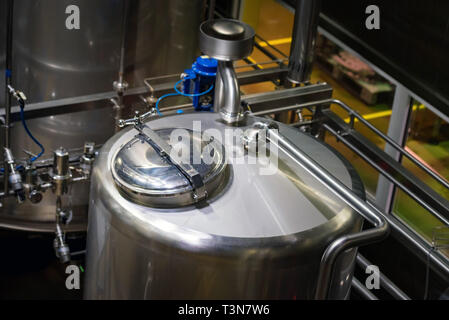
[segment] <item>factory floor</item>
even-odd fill
[[[245,21],[253,26],[260,37],[256,38],[257,42],[277,59],[281,59],[286,65],[291,43],[291,32],[293,24],[293,13],[278,2],[273,0],[262,0],[258,1],[248,1],[252,6],[247,5],[245,9],[253,14],[242,14]],[[423,139],[432,128],[434,122],[428,121],[423,123],[417,121],[418,118],[424,118],[423,113],[429,117],[430,111],[426,110],[424,106],[416,104],[414,108],[411,125],[411,133],[407,142],[407,148],[447,180],[449,176],[449,134],[440,134],[439,142],[427,137]],[[357,111],[383,132],[387,133],[391,110],[391,102],[387,104],[368,105],[350,91],[315,62],[311,78],[311,83],[325,82],[331,85],[334,90],[333,97],[344,102]],[[423,236],[431,241],[434,228],[441,225],[437,219],[402,192],[398,192],[394,207],[394,212]],[[379,173],[331,136],[327,136],[326,141],[340,151],[353,163],[364,182],[367,190],[371,195],[375,195]],[[429,185],[449,200],[449,191],[432,179],[425,173],[409,162],[404,161],[404,166],[414,173],[417,177]],[[276,67],[275,63],[265,64],[270,58],[260,50],[256,48],[248,60],[258,68]],[[382,149],[385,145],[384,141],[361,124],[356,122],[355,128]],[[260,84],[244,86],[242,91],[247,94],[276,89],[272,83],[267,82]],[[331,106],[332,110],[344,119],[348,117],[347,113],[336,106]],[[244,68],[245,62],[241,61],[238,65],[238,72],[251,70],[254,66]],[[272,47],[267,45],[267,40]],[[253,12],[259,12],[258,16]]]

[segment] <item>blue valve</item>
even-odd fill
[[[193,105],[196,111],[213,111],[213,106],[214,94],[213,89],[209,94],[200,95],[200,93],[205,92],[215,84],[217,68],[217,60],[210,58],[207,56],[199,56],[192,65],[192,68],[184,70],[186,76],[183,81],[183,93],[187,95],[192,95],[192,99]]]

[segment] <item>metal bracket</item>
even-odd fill
[[[167,160],[171,163],[187,178],[193,189],[194,193],[194,198],[195,202],[199,202],[203,200],[207,197],[207,191],[205,187],[204,182],[200,174],[196,170],[193,166],[188,163],[179,162],[175,159],[170,156],[173,148],[154,131],[145,125],[139,124],[140,125],[135,125],[135,129],[144,137],[145,141],[151,145],[159,154],[159,155]]]
[[[156,110],[157,109],[153,108],[151,110],[141,115],[138,111],[135,112],[135,116],[133,118],[127,119],[119,119],[117,124],[119,128],[122,128],[126,126],[132,125],[137,126],[143,124],[144,121],[151,116],[155,115],[156,114]]]

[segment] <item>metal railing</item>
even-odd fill
[[[389,227],[387,221],[378,210],[368,205],[364,200],[359,197],[349,188],[337,179],[333,175],[305,153],[294,145],[291,141],[276,130],[271,129],[268,124],[264,123],[267,133],[267,140],[274,145],[280,150],[291,157],[293,161],[305,170],[343,201],[364,218],[374,225],[374,228],[369,229],[359,232],[342,236],[331,243],[326,249],[321,260],[317,288],[315,298],[321,300],[327,298],[335,264],[341,253],[349,249],[377,242],[386,238],[389,233]]]
[[[398,287],[387,277],[382,273],[380,271],[379,275],[380,281],[380,286],[386,290],[391,296],[398,300],[410,300],[410,297],[407,295]],[[365,270],[368,266],[372,265],[372,263],[359,253],[357,256],[356,261],[357,263],[361,268]]]
[[[328,106],[332,104],[335,104],[341,107],[349,113],[351,119],[349,125],[350,129],[353,129],[354,122],[354,118],[356,118],[362,123],[396,149],[433,178],[449,190],[449,182],[448,182],[423,164],[420,161],[366,120],[359,114],[353,110],[347,105],[339,100],[335,99],[327,99],[318,101],[294,105],[276,109],[277,108],[251,113],[255,116],[260,116],[279,113],[299,109],[320,106]],[[385,170],[378,164],[374,162],[363,154],[352,148],[350,148],[401,189],[408,195],[441,221],[447,225],[449,225],[449,218],[443,215],[437,210],[421,199],[419,195],[414,192],[400,181],[394,178],[390,173]],[[323,126],[325,129],[347,145],[351,147],[351,145],[345,138],[345,133],[335,131],[329,125],[325,124]]]
[[[270,109],[251,113],[255,116],[261,116],[306,108],[310,109],[313,107],[327,107],[335,103],[350,114],[349,130],[354,130],[354,119],[356,118],[362,123],[392,146],[416,165],[445,187],[449,189],[449,183],[430,169],[425,166],[416,158],[370,123],[344,103],[335,99],[325,99],[319,101],[297,104],[280,108],[274,106]],[[368,201],[366,204],[377,211],[384,218],[399,237],[400,239],[413,246],[418,257],[425,262],[428,258],[432,263],[432,268],[445,278],[449,273],[449,259],[439,252],[432,251],[432,246],[408,226],[402,223],[395,217],[378,211],[377,208]],[[449,225],[448,219],[420,198],[420,194],[416,194],[379,165],[370,159],[364,154],[351,147],[351,143],[344,138],[348,132],[342,131],[335,131],[328,124],[323,124],[324,129],[336,136],[338,140],[344,143],[402,190],[416,201],[423,207],[445,224]],[[411,299],[387,278],[383,276],[383,285],[384,289],[397,299]],[[328,276],[322,276],[319,284],[316,297],[320,299],[325,297],[327,293],[324,285],[328,280]],[[329,261],[329,251],[323,257],[323,261]],[[358,258],[358,264],[363,265],[367,262],[362,259]],[[328,270],[321,270],[320,274],[329,274]],[[323,121],[323,119],[315,119],[312,121]],[[335,246],[339,246],[336,242]]]
[[[389,137],[383,133],[373,125],[369,122],[363,118],[363,116],[358,113],[342,101],[335,99],[328,99],[302,104],[298,104],[281,108],[275,108],[258,112],[251,113],[255,116],[259,116],[277,113],[316,106],[323,105],[327,105],[334,104],[339,106],[349,113],[350,121],[349,125],[351,129],[354,129],[354,119],[356,118],[362,123],[393,147],[399,152],[406,157],[416,165],[449,190],[449,182],[420,162],[420,160],[415,157],[402,147]]]
[[[352,286],[361,296],[367,300],[379,300],[379,298],[366,288],[358,279],[354,278],[352,280]]]
[[[406,157],[421,169],[431,176],[437,181],[448,189],[449,189],[449,182],[423,164],[423,163],[411,154],[389,137],[383,133],[368,121],[361,115],[354,110],[342,101],[335,99],[331,99],[330,103],[334,104],[339,106],[349,113],[350,121],[349,126],[350,124],[351,129],[354,129],[354,118],[356,118],[368,128],[375,133],[393,147],[399,152]]]

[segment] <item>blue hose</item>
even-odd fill
[[[195,97],[204,95],[210,92],[211,92],[214,87],[214,85],[212,85],[205,91],[200,93],[192,94],[187,94],[182,92],[177,88],[180,83],[185,80],[190,80],[194,78],[185,78],[180,80],[175,84],[174,89],[179,95],[180,95],[188,97]]]
[[[178,96],[195,97],[204,95],[210,92],[211,92],[214,87],[214,85],[213,85],[205,91],[201,93],[193,94],[187,94],[182,92],[177,88],[178,86],[182,81],[191,79],[193,78],[185,78],[180,80],[175,84],[174,89],[177,93],[169,93],[162,96],[158,99],[156,103],[155,108],[159,116],[163,116],[159,109],[159,102],[165,98],[171,96]],[[36,139],[35,142],[37,141]]]
[[[155,108],[159,116],[162,116],[162,113],[160,111],[158,105],[159,107],[159,102],[163,99],[170,96],[177,96],[180,94],[176,93],[170,93],[166,94],[162,96],[158,99],[156,103]]]
[[[26,123],[24,114],[25,102],[21,99],[19,100],[20,110],[20,116],[22,124],[29,137],[41,148],[41,150],[39,154],[31,158],[30,161],[32,163],[43,155],[45,151],[45,149],[41,143],[33,136]],[[18,165],[17,167],[16,165],[16,171],[24,167],[22,165]],[[6,169],[2,168],[1,167],[0,172],[4,172],[5,170]]]
[[[30,159],[30,162],[33,162],[39,158],[44,154],[45,150],[45,149],[41,143],[33,136],[28,127],[25,120],[24,111],[24,106],[25,106],[23,101],[20,101],[20,116],[22,124],[29,137],[41,148],[41,150],[39,154],[35,156]]]

